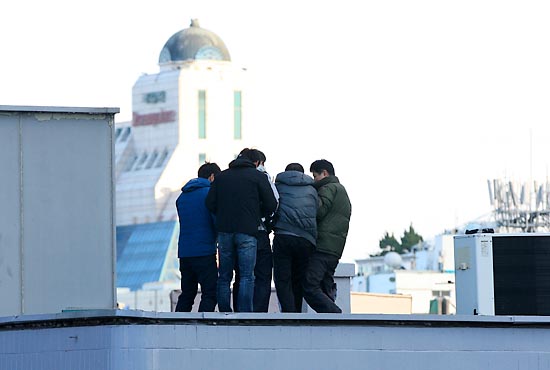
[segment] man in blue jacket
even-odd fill
[[[176,312],[190,312],[192,308],[198,289],[198,283],[201,287],[201,300],[198,312],[214,312],[217,303],[216,292],[218,273],[216,259],[216,242],[217,236],[213,216],[205,205],[205,200],[214,177],[222,171],[216,163],[205,163],[198,169],[198,178],[192,179],[182,188],[182,192],[176,202],[180,228],[178,247],[178,255],[180,264],[181,280],[181,292],[176,307]]]

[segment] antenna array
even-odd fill
[[[487,180],[490,200],[490,203],[493,207],[493,216],[497,227],[504,232],[550,232],[550,182],[540,183],[535,182],[521,183],[499,179]]]

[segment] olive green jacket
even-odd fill
[[[351,215],[351,204],[348,195],[344,186],[340,184],[337,176],[328,176],[315,183],[314,187],[318,189],[319,205],[317,212],[317,221],[318,233],[316,249],[318,251],[341,257],[343,252],[348,232]]]

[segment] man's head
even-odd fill
[[[335,175],[334,167],[333,167],[332,163],[324,159],[320,159],[313,162],[310,167],[310,172],[312,172],[313,177],[316,182],[326,177]]]
[[[221,171],[220,167],[215,163],[211,163],[207,162],[200,166],[200,167],[198,171],[198,177],[207,179],[211,182],[213,181],[215,176],[219,174]]]
[[[264,165],[266,160],[266,156],[265,155],[262,151],[255,149],[257,151],[260,158],[260,165]]]
[[[297,171],[303,173],[304,173],[304,169],[302,165],[298,163],[291,163],[286,166],[285,171]]]
[[[262,157],[264,162],[265,160],[265,155],[260,151],[256,149],[249,148],[245,148],[239,153],[238,158],[245,158],[253,162],[257,168],[262,162]]]

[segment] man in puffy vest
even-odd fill
[[[335,175],[334,167],[329,161],[322,159],[313,162],[310,167],[315,183],[314,187],[318,190],[319,202],[317,213],[317,235],[316,250],[310,258],[304,284],[304,297],[309,306],[317,312],[322,313],[342,313],[341,309],[335,304],[336,296],[336,285],[334,281],[334,273],[343,252],[348,232],[351,213],[351,204],[346,190]]]
[[[316,218],[318,203],[317,191],[313,186],[314,180],[304,173],[303,167],[298,163],[291,163],[285,168],[285,172],[279,173],[276,177],[275,184],[280,195],[280,201],[274,224],[273,259],[275,287],[282,312],[302,312],[303,291],[302,287],[309,259],[315,248],[317,233],[317,225]]]

